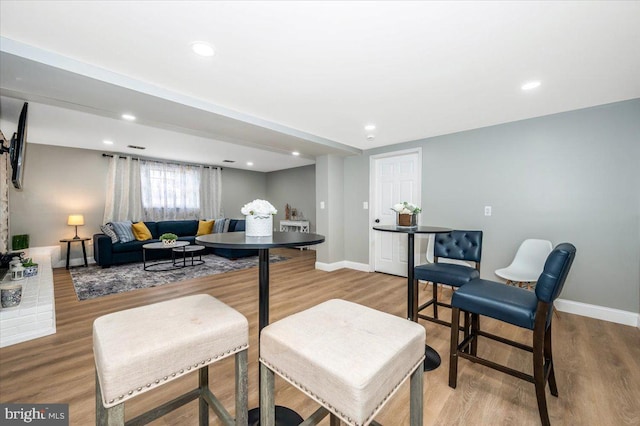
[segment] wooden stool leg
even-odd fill
[[[449,386],[455,389],[457,384],[457,376],[458,356],[457,356],[459,336],[459,330],[460,308],[452,308],[451,327],[450,354],[449,382]]]
[[[332,413],[330,415],[330,426],[340,426],[341,422],[339,418]]]
[[[534,383],[539,412],[541,420],[543,426],[550,426],[550,421],[549,419],[545,393],[546,383],[544,369],[544,330],[542,326],[541,329],[534,329],[533,354]]]
[[[552,334],[551,332],[552,328],[550,324],[545,334],[545,339],[544,356],[545,360],[548,364],[549,374],[548,376],[550,392],[553,396],[558,397],[558,393],[557,386],[555,378],[553,361],[552,348]]]
[[[260,422],[261,426],[275,426],[275,411],[274,388],[274,372],[269,369],[268,367],[261,363],[260,364]]]
[[[413,373],[410,378],[410,426],[423,426],[423,380],[424,372],[421,364]]]
[[[244,350],[235,354],[236,375],[236,391],[235,404],[236,426],[248,426],[248,373],[247,358],[248,350]]]
[[[198,370],[199,378],[199,387],[200,391],[199,404],[199,426],[209,426],[209,406],[207,402],[204,397],[205,392],[208,387],[209,379],[208,370],[208,366],[204,366]]]
[[[438,284],[435,282],[433,282],[433,306],[434,318],[438,319],[438,303],[437,305],[438,299]]]
[[[102,402],[102,396],[98,377],[96,372],[95,380],[96,386],[96,426],[124,426],[125,422],[124,419],[124,403],[119,404],[110,408],[105,408]]]

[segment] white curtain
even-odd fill
[[[130,157],[121,158],[115,154],[109,161],[109,170],[107,180],[107,196],[105,206],[104,222],[130,220],[134,222],[144,220],[148,221],[194,219],[215,219],[223,216],[221,205],[221,169],[217,168],[134,159]]]
[[[221,169],[217,168],[201,166],[200,202],[200,219],[204,219],[209,220],[224,217],[224,213],[222,209],[222,201]]]
[[[109,159],[109,169],[107,178],[106,199],[103,223],[127,220],[138,221],[143,220],[140,179],[140,161],[134,159],[128,156],[124,159],[115,155]]]

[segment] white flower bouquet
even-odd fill
[[[251,237],[256,237],[271,236],[273,229],[273,217],[277,212],[273,205],[266,200],[256,199],[251,202],[246,204],[242,207],[241,212],[246,218],[246,225],[245,235]]]
[[[405,202],[395,204],[391,209],[398,213],[399,214],[406,214],[411,215],[419,213],[423,210],[422,209],[414,204],[405,201]]]
[[[277,211],[273,205],[266,200],[256,199],[251,202],[244,205],[241,209],[241,213],[246,216],[252,215],[253,216],[263,217],[267,217],[271,215],[276,215]]]

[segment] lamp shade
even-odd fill
[[[74,214],[76,215],[69,215],[68,220],[68,225],[74,226],[80,226],[84,225],[84,219],[83,215],[79,214]]]

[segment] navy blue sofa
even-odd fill
[[[142,248],[144,244],[160,241],[159,236],[165,233],[173,233],[177,235],[179,241],[187,241],[194,245],[198,226],[199,220],[177,220],[173,221],[144,222],[151,233],[153,239],[144,241],[134,241],[123,243],[113,243],[110,237],[101,233],[93,235],[93,249],[95,262],[104,268],[112,265],[135,262],[142,262],[143,258]],[[207,247],[205,252],[232,259],[258,255],[258,250],[224,249]],[[245,230],[245,219],[229,219],[228,232],[239,232]],[[151,260],[169,257],[171,253],[169,250],[147,250],[147,260]]]

